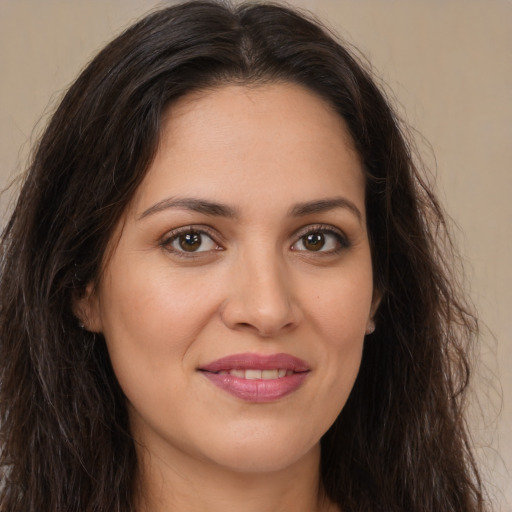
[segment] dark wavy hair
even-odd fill
[[[344,409],[321,441],[321,477],[326,493],[345,512],[466,512],[483,511],[486,506],[464,419],[464,398],[470,371],[468,356],[477,332],[476,320],[464,302],[451,268],[452,248],[441,209],[426,180],[417,169],[410,144],[387,100],[363,64],[315,21],[286,7],[268,4],[246,4],[236,7],[212,1],[193,1],[155,11],[125,31],[96,56],[70,88],[53,115],[35,151],[13,213],[1,239],[0,317],[0,511],[5,512],[133,512],[133,494],[137,479],[137,460],[124,397],[112,369],[103,337],[81,329],[73,312],[72,301],[83,294],[88,283],[98,282],[107,246],[115,228],[157,151],[163,112],[170,104],[191,91],[232,84],[296,83],[327,100],[345,121],[365,167],[367,219],[376,287],[383,297],[376,315],[377,332],[366,338],[360,372]]]

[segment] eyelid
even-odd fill
[[[341,247],[341,249],[350,247],[351,243],[347,235],[340,229],[334,226],[327,224],[312,224],[303,227],[297,231],[294,235],[294,240],[292,244],[292,247],[300,240],[305,236],[309,234],[319,232],[332,235],[336,237]],[[336,251],[319,251],[315,254],[331,254]],[[311,251],[312,255],[316,252]],[[300,252],[306,252],[305,250]]]
[[[298,229],[294,234],[294,238],[300,238],[312,232],[331,232],[339,235],[345,238],[347,238],[345,234],[341,229],[329,224],[319,223],[314,224],[309,224]]]
[[[205,225],[194,225],[193,224],[179,227],[166,232],[164,236],[160,240],[159,245],[164,249],[169,252],[185,258],[192,258],[212,252],[213,251],[203,251],[189,252],[176,250],[171,245],[174,240],[181,235],[189,233],[197,233],[208,236],[218,247],[214,250],[224,250],[224,245],[218,240],[222,238],[218,232],[209,226]]]

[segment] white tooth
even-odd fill
[[[284,369],[279,369],[278,372],[278,378],[282,378],[285,377],[286,373],[286,370]]]
[[[240,378],[245,378],[245,371],[243,370],[238,369],[234,369],[229,371],[230,375]]]
[[[262,370],[261,375],[263,380],[264,379],[269,379],[267,380],[273,379],[277,379],[278,377],[278,370],[274,369],[275,370]]]
[[[291,370],[287,370],[286,372],[286,376],[289,376],[293,374],[294,372]]]
[[[220,375],[225,375],[229,373],[227,370],[222,370],[217,373]]]
[[[262,372],[261,370],[251,369],[247,369],[249,370],[245,370],[245,379],[252,380],[257,379],[261,379],[262,377]]]

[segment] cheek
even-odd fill
[[[312,321],[311,325],[317,334],[317,338],[322,344],[322,365],[325,370],[323,377],[323,385],[335,406],[331,409],[332,421],[344,406],[359,371],[367,324],[370,314],[373,293],[371,267],[369,265],[354,268],[352,272],[345,272],[323,283],[319,283],[322,292],[311,296],[310,307]]]
[[[365,332],[370,315],[372,305],[373,289],[371,268],[369,264],[349,268],[342,272],[336,273],[317,283],[318,293],[312,295],[309,305],[315,326],[325,339],[341,347],[353,341],[359,341],[364,338]]]
[[[137,265],[131,260],[111,263],[109,272],[105,277],[100,296],[100,304],[102,329],[116,375],[126,394],[137,393],[141,390],[158,389],[158,378],[161,384],[163,375],[176,381],[186,362],[186,356],[192,344],[217,308],[214,295],[203,288],[198,294],[198,282],[169,272],[169,267],[158,263],[153,264]],[[125,268],[125,272],[118,271]]]
[[[122,330],[135,340],[139,339],[143,343],[152,343],[162,339],[168,344],[170,338],[175,339],[193,335],[193,329],[199,330],[200,326],[215,308],[214,297],[204,287],[200,289],[201,280],[189,278],[186,273],[173,272],[168,265],[144,261],[140,264],[129,261],[124,264],[112,264],[113,271],[106,278],[106,286],[103,287],[101,312],[102,322],[106,336],[111,332]],[[134,333],[152,333],[151,337],[146,336],[138,337]],[[128,269],[125,274],[117,269]]]

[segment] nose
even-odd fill
[[[292,330],[299,324],[302,317],[301,310],[297,301],[294,296],[292,280],[277,258],[242,258],[230,276],[229,296],[222,305],[221,316],[224,323],[229,329],[252,332],[258,336],[267,338],[274,337]]]

